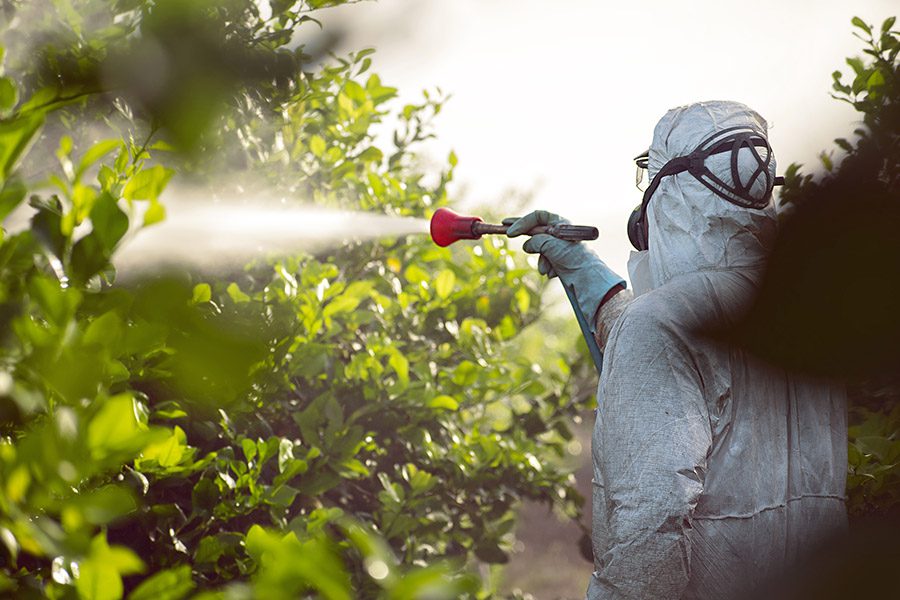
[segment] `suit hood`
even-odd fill
[[[663,178],[647,208],[649,263],[652,287],[657,287],[680,275],[697,271],[738,269],[761,266],[775,235],[776,217],[773,201],[760,209],[744,208],[728,202],[707,187],[687,171]],[[716,101],[698,103],[668,111],[656,126],[649,154],[648,170],[651,178],[671,159],[690,154],[706,139],[729,128],[747,127],[766,137],[768,124],[759,114],[742,104],[735,102]],[[726,181],[732,178],[732,153],[710,155],[706,160],[706,165],[712,173]],[[747,181],[760,164],[749,148],[738,150],[737,170]],[[767,193],[765,179],[760,176],[750,191],[761,198]],[[767,168],[773,181],[775,176],[776,163],[773,156]]]

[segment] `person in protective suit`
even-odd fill
[[[525,251],[540,254],[539,271],[559,278],[574,294],[604,355],[592,444],[594,569],[587,594],[588,599],[738,598],[788,568],[821,540],[846,528],[845,481],[847,462],[846,396],[841,387],[792,374],[765,364],[740,349],[715,342],[701,332],[712,326],[728,326],[748,307],[776,229],[772,190],[775,180],[775,159],[767,140],[767,123],[755,112],[736,102],[705,102],[670,110],[656,126],[650,150],[637,160],[649,168],[651,183],[629,223],[629,237],[637,249],[628,262],[634,292],[584,245],[537,234],[525,243]],[[540,224],[552,224],[561,218],[538,210],[514,222],[508,234],[519,235]]]

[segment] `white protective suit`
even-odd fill
[[[716,345],[695,333],[703,324],[731,322],[750,301],[766,248],[776,229],[774,207],[756,210],[737,207],[708,190],[688,172],[663,178],[649,205],[649,290],[625,305],[631,295],[618,294],[599,311],[600,337],[606,338],[603,371],[598,392],[600,403],[593,436],[593,535],[595,567],[587,595],[589,599],[632,598],[641,600],[687,598],[724,599],[736,597],[787,568],[817,541],[846,527],[845,482],[847,459],[846,393],[841,389],[762,364],[739,349]],[[710,101],[669,111],[656,127],[649,157],[651,178],[669,159],[689,154],[712,133],[737,125],[752,125],[765,135],[766,121],[742,104]],[[730,153],[708,157],[706,165],[715,173],[728,172]]]

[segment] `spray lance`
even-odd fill
[[[470,239],[479,239],[486,234],[495,234],[506,235],[509,225],[492,224],[486,223],[479,217],[460,215],[447,208],[439,208],[431,218],[430,233],[433,241],[441,247],[445,247],[459,240]],[[525,235],[547,234],[566,241],[580,241],[595,240],[600,236],[597,227],[558,223],[560,224],[536,226]],[[602,354],[591,331],[588,320],[576,300],[573,288],[563,285],[583,335],[587,343],[592,358],[599,375],[602,365]]]

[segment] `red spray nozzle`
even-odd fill
[[[430,231],[433,241],[440,246],[445,247],[460,239],[477,239],[481,238],[481,233],[475,233],[472,226],[477,222],[484,222],[480,217],[460,215],[447,208],[439,208],[431,218]]]
[[[484,223],[480,217],[460,215],[447,208],[439,208],[432,217],[430,227],[431,236],[434,242],[440,246],[444,247],[462,239],[478,239],[485,234],[495,234],[506,235],[510,225]],[[563,240],[572,241],[594,240],[598,238],[599,232],[597,228],[590,226],[573,225],[563,222],[552,225],[539,225],[528,231],[526,235],[548,234]]]

